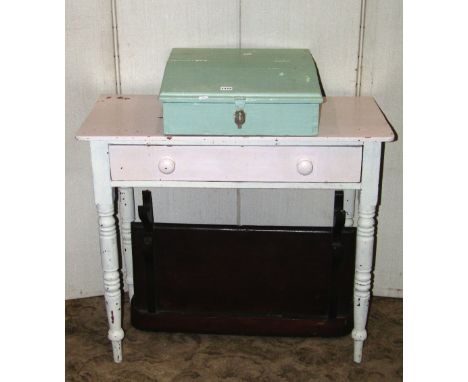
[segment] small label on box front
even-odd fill
[[[232,86],[221,86],[220,89],[222,91],[231,91],[233,90]]]

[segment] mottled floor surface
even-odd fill
[[[368,329],[368,338],[364,347],[364,362],[359,365],[352,363],[352,341],[349,336],[325,339],[317,338],[254,337],[167,333],[150,333],[136,330],[129,324],[129,304],[125,303],[124,316],[124,328],[126,335],[123,347],[123,363],[113,364],[110,342],[106,339],[107,327],[103,297],[66,301],[66,381],[178,381],[269,381],[402,381],[403,330],[402,325],[403,300],[374,297],[371,307]]]

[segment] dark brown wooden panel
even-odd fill
[[[144,261],[143,249],[144,236],[141,223],[133,223],[132,230],[135,291],[132,306],[132,323],[142,329],[241,333],[310,335],[315,334],[330,335],[334,332],[338,335],[349,331],[351,318],[354,267],[355,228],[346,228],[338,237],[332,234],[331,228],[252,227],[164,224],[153,224],[153,253],[152,264]],[[153,267],[153,276],[148,278],[148,263]],[[157,308],[153,314],[147,310],[152,304]]]

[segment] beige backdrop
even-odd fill
[[[377,252],[374,291],[376,295],[402,297],[402,1],[368,0],[271,0],[267,2],[259,0],[126,0],[116,2],[121,89],[126,94],[157,94],[168,55],[172,47],[308,47],[316,60],[326,95],[373,95],[398,135],[398,141],[385,146],[383,185],[379,214]],[[91,168],[88,145],[76,141],[73,137],[99,94],[116,92],[112,14],[110,1],[82,0],[67,0],[66,5],[66,299],[103,294],[96,221],[91,180]],[[213,223],[272,224],[304,225],[327,221],[329,215],[323,206],[332,201],[329,193],[285,190],[182,190],[156,189],[157,221]]]

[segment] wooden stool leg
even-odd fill
[[[131,230],[131,224],[135,219],[134,196],[133,188],[129,187],[119,188],[119,207],[121,220],[120,222],[120,226],[123,260],[125,261],[126,273],[126,281],[128,288],[130,301],[134,294],[133,272],[132,253]]]

